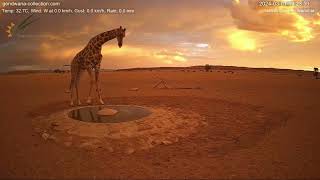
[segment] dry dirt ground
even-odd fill
[[[320,81],[313,78],[311,73],[300,73],[292,71],[272,72],[253,70],[238,70],[233,73],[213,72],[150,71],[124,72],[104,72],[101,76],[101,81],[104,97],[107,104],[130,104],[176,108],[196,112],[205,118],[207,125],[188,137],[170,145],[162,144],[148,150],[143,150],[128,154],[117,152],[110,153],[104,149],[96,149],[92,150],[70,147],[66,147],[49,140],[45,140],[34,131],[31,120],[38,115],[44,116],[68,108],[69,95],[64,93],[68,85],[69,74],[32,74],[0,75],[1,102],[0,115],[0,178],[159,178],[320,178],[320,143],[319,139],[320,120],[319,115],[320,103],[319,99],[320,87]],[[200,89],[155,89],[151,87],[158,81],[156,77],[161,77],[172,87],[200,87]],[[83,100],[88,92],[88,79],[86,75],[81,82],[81,96]],[[130,88],[139,88],[139,91],[129,91]]]

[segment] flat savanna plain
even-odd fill
[[[320,80],[315,79],[310,72],[247,69],[247,70],[220,71],[214,70],[210,72],[172,70],[120,71],[101,73],[101,83],[105,104],[126,104],[147,105],[180,108],[196,112],[205,118],[208,125],[188,137],[170,145],[159,145],[151,149],[138,151],[130,155],[116,152],[111,153],[102,149],[88,150],[63,146],[43,139],[33,129],[31,121],[37,115],[44,115],[68,108],[69,95],[64,92],[69,82],[69,74],[40,73],[0,75],[1,102],[0,115],[0,178],[159,178],[315,178],[320,178],[320,143],[319,139],[320,133],[319,102]],[[83,104],[88,93],[89,83],[88,76],[84,75],[80,84],[80,93]],[[160,78],[166,81],[170,89],[153,88]],[[128,91],[132,88],[139,88],[139,91]],[[191,87],[196,89],[182,89]]]

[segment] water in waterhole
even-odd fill
[[[140,106],[128,105],[106,105],[104,106],[93,106],[83,107],[70,111],[68,114],[69,117],[76,120],[95,123],[117,123],[131,121],[143,118],[151,114],[151,111],[150,111],[146,108]],[[116,114],[112,115],[105,116],[103,115],[99,115],[97,112],[105,108],[109,108],[118,111]]]

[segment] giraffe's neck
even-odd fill
[[[89,43],[90,44],[94,47],[101,50],[102,45],[108,41],[113,39],[117,37],[118,35],[118,29],[113,29],[115,30],[112,30],[99,34],[91,39]]]

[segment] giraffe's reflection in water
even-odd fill
[[[77,109],[73,110],[69,113],[69,117],[70,117],[77,120],[95,123],[114,123],[130,121],[139,119],[147,116],[151,114],[151,112],[147,109],[143,107],[138,106],[124,105],[118,105],[114,106],[102,106],[84,107]],[[117,114],[110,116],[103,116],[96,114],[101,110],[105,108],[108,108],[117,110],[118,112]]]

